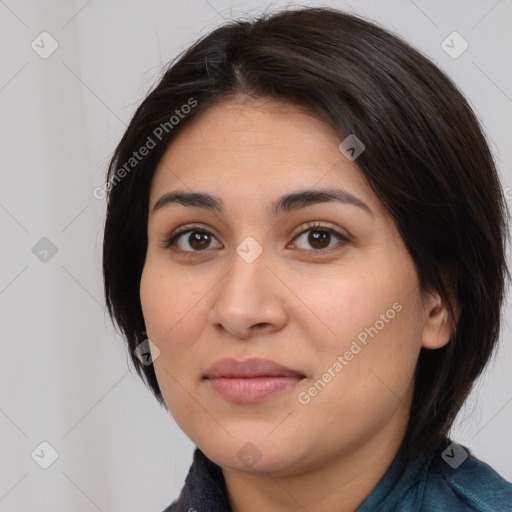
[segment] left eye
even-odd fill
[[[347,238],[331,228],[323,226],[315,226],[304,231],[294,239],[294,246],[296,241],[306,238],[305,239],[308,245],[317,251],[325,250],[331,248],[330,244],[333,240],[333,236],[343,242],[350,242]],[[305,249],[308,250],[307,246]]]

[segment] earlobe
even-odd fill
[[[450,340],[454,332],[454,327],[450,317],[448,308],[446,304],[441,298],[438,292],[434,295],[426,312],[426,317],[422,334],[422,347],[435,350],[445,346]],[[456,316],[458,320],[459,315],[457,311]]]

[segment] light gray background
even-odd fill
[[[104,309],[101,269],[101,250],[105,203],[93,197],[93,188],[102,184],[108,160],[137,106],[160,75],[162,67],[182,49],[226,19],[290,4],[282,2],[211,0],[172,1],[0,0],[0,107],[1,111],[0,266],[1,353],[0,369],[0,512],[40,511],[161,511],[178,495],[191,462],[193,445],[130,370],[123,342],[114,332]],[[405,37],[428,55],[460,85],[482,121],[500,167],[504,187],[512,187],[512,84],[511,52],[512,1],[361,0],[354,3],[335,1],[307,5],[330,5],[363,14]],[[452,438],[467,445],[506,478],[512,481],[512,387],[511,308],[507,305],[500,350],[459,418]],[[58,459],[46,471],[36,464],[30,454],[44,440],[58,451]],[[458,31],[470,46],[457,60],[449,57],[440,44],[452,31]],[[60,47],[45,60],[30,47],[43,30],[49,32]],[[44,263],[31,250],[42,237],[50,238],[58,252]]]

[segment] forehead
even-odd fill
[[[222,151],[233,156],[239,153],[258,151],[263,159],[268,156],[275,158],[276,153],[300,149],[306,140],[311,142],[308,146],[315,144],[334,151],[337,147],[339,138],[326,123],[306,113],[301,107],[271,99],[248,100],[234,99],[233,100],[220,102],[198,115],[179,133],[168,149],[168,153],[172,153],[174,158],[178,158],[183,149],[189,150],[191,146],[216,151]],[[188,153],[187,158],[194,157]]]
[[[297,106],[272,100],[243,101],[233,100],[217,104],[203,112],[180,131],[167,149],[158,165],[152,182],[150,202],[151,208],[163,193],[173,190],[204,191],[220,197],[258,197],[272,199],[295,189],[311,189],[331,187],[339,187],[373,205],[372,210],[380,210],[379,202],[370,188],[357,164],[349,160],[337,149],[342,139],[329,125],[309,114]]]

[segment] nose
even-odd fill
[[[267,334],[282,329],[287,322],[288,314],[284,302],[286,289],[269,266],[269,262],[264,250],[251,264],[245,260],[234,250],[231,268],[215,289],[216,297],[209,316],[210,326],[224,334],[228,333],[236,338],[247,339],[255,335]]]

